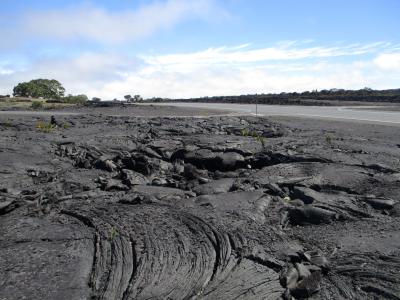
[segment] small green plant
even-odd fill
[[[262,136],[256,131],[250,131],[249,129],[245,128],[241,130],[241,135],[245,137],[253,137],[256,141],[260,142],[263,148],[265,147],[266,139]]]
[[[325,137],[326,141],[328,144],[332,144],[333,136],[330,134],[326,134]]]
[[[57,127],[54,124],[48,123],[41,121],[39,121],[36,126],[37,130],[38,130],[45,133],[50,133]]]
[[[256,141],[260,142],[263,148],[265,147],[265,138],[256,131],[253,131],[251,134],[251,135]]]
[[[265,148],[266,140],[265,138],[259,135],[256,137],[256,140],[260,142],[263,148]]]
[[[247,128],[245,128],[241,130],[241,135],[246,137],[249,136],[250,132]]]
[[[114,227],[113,226],[110,230],[110,239],[111,241],[115,239],[117,237],[118,233],[117,229]]]
[[[71,126],[67,123],[63,123],[62,127],[65,129],[71,128],[69,127]]]
[[[39,109],[43,108],[43,102],[41,101],[33,101],[31,104],[31,108],[34,109]]]

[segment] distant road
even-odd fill
[[[336,119],[365,122],[382,123],[389,125],[400,124],[400,111],[386,111],[374,110],[372,106],[371,109],[365,109],[365,106],[361,108],[355,107],[309,106],[261,105],[257,105],[257,111],[258,115],[269,116],[287,116],[313,118]],[[218,109],[239,113],[256,114],[256,105],[252,104],[240,104],[218,103],[151,103],[154,105],[164,105],[208,109]]]

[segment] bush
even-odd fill
[[[253,132],[248,129],[249,128],[245,128],[241,130],[241,135],[245,137],[253,137],[256,141],[260,142],[263,148],[265,148],[266,144],[266,141],[264,137],[258,133],[259,132],[253,131]]]
[[[63,98],[63,102],[67,103],[76,104],[84,104],[87,100],[88,102],[88,98],[87,96],[82,94],[83,95],[79,95],[73,96],[74,95],[69,95]]]
[[[31,108],[34,109],[39,109],[43,108],[43,102],[41,101],[33,101],[31,105]]]
[[[51,133],[56,127],[56,125],[50,123],[42,122],[44,121],[39,121],[37,124],[36,128],[40,131],[46,133]]]

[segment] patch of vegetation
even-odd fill
[[[134,95],[133,97],[130,95],[125,95],[124,97],[126,101],[131,103],[135,102],[139,102],[143,101],[143,98],[139,95]]]
[[[333,140],[333,136],[330,134],[326,134],[325,136],[326,142],[330,145],[331,145]]]
[[[54,79],[37,79],[27,82],[23,82],[14,87],[13,92],[14,98],[10,98],[13,102],[20,101],[32,103],[32,108],[36,109],[39,108],[39,104],[33,104],[32,102],[45,99],[42,104],[44,107],[49,109],[62,107],[63,105],[70,104],[70,105],[83,104],[88,101],[88,97],[82,94],[80,95],[69,95],[64,97],[65,89],[60,82]]]
[[[335,105],[335,103],[330,103],[330,101],[341,101],[378,102],[385,102],[400,103],[400,89],[376,90],[367,87],[359,90],[350,90],[338,89],[305,91],[300,93],[296,92],[289,93],[269,94],[242,95],[234,96],[221,96],[194,98],[178,99],[157,98],[153,99],[148,99],[154,102],[195,102],[218,103],[228,103],[269,104],[294,105]]]
[[[62,126],[64,129],[69,129],[70,128],[70,124],[66,123],[63,123]]]
[[[110,239],[111,241],[115,239],[118,235],[118,232],[116,228],[114,227],[112,227],[110,231]]]
[[[250,135],[250,133],[249,129],[245,128],[241,130],[241,135],[245,137],[246,137]]]
[[[259,135],[258,135],[254,138],[259,142],[260,142],[263,148],[265,148],[266,143],[266,139],[263,137]]]
[[[247,128],[245,128],[241,130],[241,135],[245,137],[253,137],[256,141],[260,142],[263,148],[265,147],[266,143],[266,139],[256,131],[251,131]]]
[[[56,127],[56,125],[49,123],[41,121],[39,121],[36,126],[37,130],[38,130],[45,133],[49,133],[53,132]]]
[[[81,95],[73,95],[69,94],[69,95],[62,98],[62,102],[66,103],[75,104],[84,104],[85,102],[89,100],[87,96],[83,94]]]
[[[34,109],[42,109],[44,106],[42,101],[36,100],[38,101],[33,101],[31,104],[31,108]]]

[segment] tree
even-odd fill
[[[125,95],[124,97],[128,103],[129,102],[130,102],[132,98],[132,96],[130,95]]]
[[[143,100],[143,98],[139,95],[135,95],[133,99],[135,101],[133,102],[138,102]]]
[[[101,100],[101,99],[97,97],[93,97],[92,100],[92,101],[96,102],[100,102]]]
[[[61,83],[56,80],[52,79],[53,80],[45,79],[35,79],[37,80],[32,80],[28,82],[23,82],[14,87],[13,92],[13,96],[26,97],[30,97],[37,98],[41,97],[45,99],[59,99],[64,96],[65,90]]]

